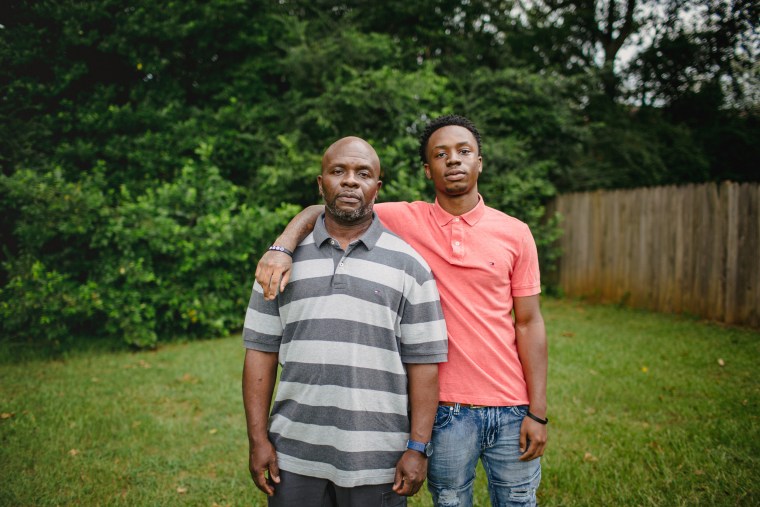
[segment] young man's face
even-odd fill
[[[433,181],[437,194],[455,196],[468,194],[473,192],[477,193],[477,181],[482,168],[482,162],[475,137],[469,130],[463,127],[450,125],[436,130],[430,137],[427,144],[427,155],[428,163],[424,164],[425,173],[427,178]]]
[[[348,142],[335,147],[326,153],[322,165],[322,173],[318,178],[319,187],[329,213],[339,220],[346,222],[354,222],[363,218],[371,213],[374,201],[382,184],[379,180],[380,169],[376,154],[368,145],[358,142]]]

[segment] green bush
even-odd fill
[[[429,119],[445,113],[467,114],[484,134],[482,192],[489,204],[529,223],[539,246],[543,272],[556,256],[557,219],[544,219],[544,206],[562,182],[576,181],[582,166],[609,168],[611,143],[596,142],[600,150],[588,148],[597,124],[590,125],[582,106],[595,83],[553,69],[528,67],[501,30],[510,25],[506,13],[491,12],[491,22],[482,24],[491,4],[475,2],[437,9],[402,1],[366,10],[357,3],[223,0],[158,4],[144,0],[129,3],[106,0],[99,2],[13,2],[0,34],[0,171],[0,315],[3,339],[60,342],[72,339],[118,338],[145,348],[176,336],[212,336],[241,325],[257,257],[299,207],[319,201],[315,183],[323,150],[340,136],[361,135],[376,147],[384,170],[381,200],[429,200],[434,197],[417,155],[417,137]],[[690,141],[677,128],[669,138]],[[655,167],[663,153],[653,153],[650,166]]]
[[[25,170],[0,179],[4,205],[17,214],[12,235],[17,244],[2,266],[9,281],[0,290],[0,314],[5,338],[60,342],[76,336],[116,336],[137,347],[155,346],[158,340],[179,336],[209,336],[240,327],[258,254],[298,209],[288,204],[273,210],[247,205],[241,188],[220,177],[219,169],[209,163],[210,147],[203,148],[198,160],[188,160],[177,178],[133,196],[124,186],[118,194],[104,189],[103,165],[77,182],[66,181],[58,170],[40,174]]]

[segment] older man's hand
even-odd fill
[[[421,487],[427,475],[428,459],[419,452],[412,450],[407,450],[397,463],[395,477],[393,487],[393,491],[402,496],[411,496],[417,493]]]

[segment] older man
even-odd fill
[[[255,284],[245,321],[244,343],[247,348],[243,374],[243,392],[250,446],[250,471],[256,486],[269,496],[269,506],[357,506],[405,505],[405,496],[415,494],[426,477],[432,427],[438,403],[438,363],[447,359],[447,337],[437,289],[428,264],[407,244],[381,225],[372,207],[380,186],[380,162],[372,146],[357,137],[348,137],[335,142],[323,155],[322,172],[317,181],[326,206],[312,233],[292,251],[277,245],[270,249],[293,256],[291,283],[274,299],[264,299],[262,286]],[[278,354],[282,369],[275,404],[268,415],[276,377]]]

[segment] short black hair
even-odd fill
[[[428,123],[420,137],[419,155],[424,165],[428,163],[426,149],[430,138],[434,132],[441,128],[448,126],[460,126],[465,128],[471,132],[476,139],[478,151],[478,155],[481,155],[481,137],[479,131],[472,121],[462,116],[451,114],[438,117]]]

